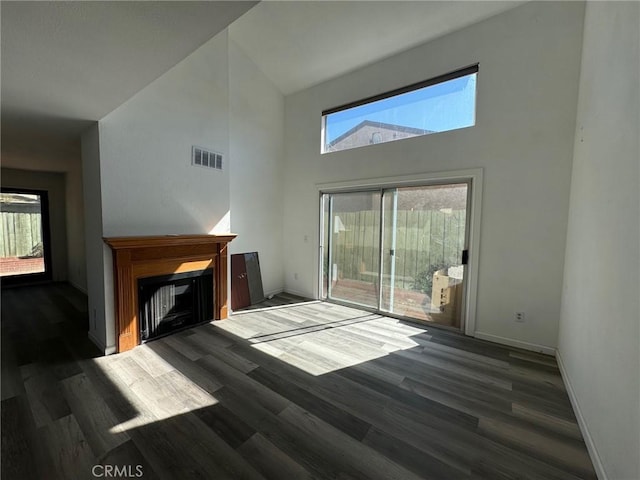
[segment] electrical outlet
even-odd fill
[[[520,323],[525,322],[525,313],[523,312],[515,312],[515,321]]]

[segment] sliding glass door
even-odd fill
[[[326,196],[325,221],[328,243],[325,271],[328,298],[364,306],[378,308],[379,286],[378,280],[380,256],[380,191],[368,192],[337,193]]]
[[[458,329],[462,328],[462,305],[464,296],[468,231],[467,222],[469,183],[388,188],[368,192],[328,193],[323,195],[323,257],[323,294],[327,299],[364,306],[402,317],[432,322]]]
[[[400,188],[385,190],[383,194],[383,215],[384,219],[381,282],[383,286],[380,310],[401,316],[428,321],[457,328],[462,326],[462,304],[465,268],[463,258],[465,254],[468,184],[456,184]]]

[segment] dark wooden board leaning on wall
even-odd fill
[[[248,253],[236,254],[231,255],[231,309],[236,310],[261,302],[264,297],[259,260],[257,251]]]
[[[231,257],[231,306],[232,310],[237,310],[250,305],[249,289],[247,276],[246,265],[244,254],[233,254]]]

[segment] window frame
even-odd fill
[[[479,65],[478,63],[444,74],[395,89],[341,105],[323,110],[321,114],[322,121],[321,134],[321,154],[332,153],[332,151],[326,149],[327,117],[332,114],[358,107],[393,97],[442,83],[472,74],[477,74],[479,70]]]

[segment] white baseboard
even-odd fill
[[[104,356],[110,355],[116,353],[117,349],[115,345],[106,347],[102,342],[98,339],[89,331],[87,335],[89,339],[100,351],[104,352]]]
[[[105,347],[104,344],[93,335],[91,331],[88,331],[87,334],[88,337],[100,351],[105,351]]]
[[[287,293],[295,295],[306,298],[313,298],[313,296],[309,296],[308,294],[301,292],[295,290],[290,288],[285,287],[283,291],[283,293]]]
[[[579,405],[578,400],[562,360],[561,352],[556,350],[556,358],[559,368],[562,377],[572,406],[576,416],[578,424],[598,478],[600,480],[608,480],[608,478],[592,437],[591,436],[585,420]]]
[[[473,336],[479,339],[523,349],[553,356],[556,354],[556,349],[552,347],[531,343],[509,338],[484,333],[476,331]]]
[[[264,292],[264,294],[265,298],[269,298],[270,296],[274,296],[278,294],[283,293],[284,290],[282,289],[277,289],[272,291]]]
[[[76,289],[83,293],[83,294],[88,295],[88,293],[86,289],[78,285],[74,282],[70,281],[67,282]]]

